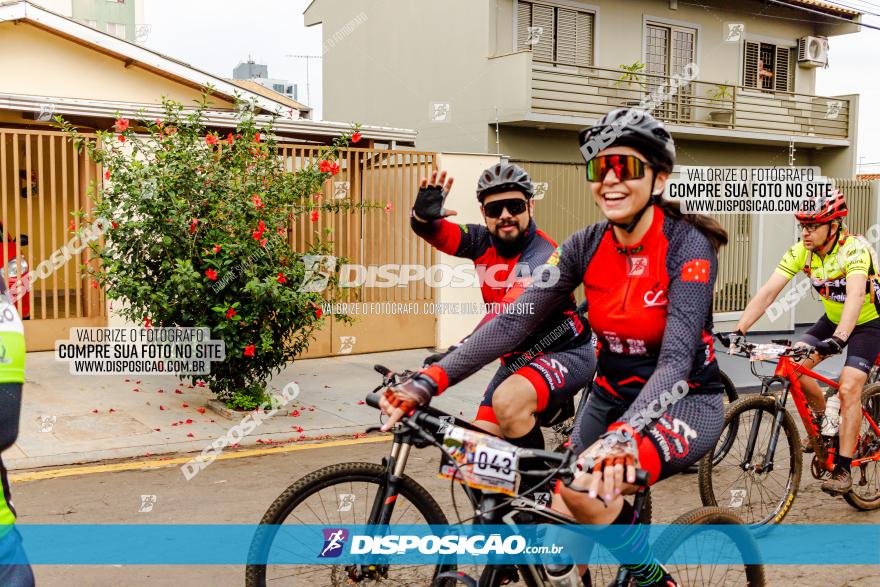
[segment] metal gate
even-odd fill
[[[309,213],[293,218],[290,244],[294,251],[304,252],[325,229],[329,229],[335,255],[346,258],[348,263],[369,266],[389,264],[430,266],[434,263],[435,253],[432,247],[413,233],[409,224],[409,212],[418,190],[418,182],[436,167],[435,153],[415,151],[348,148],[339,152],[340,171],[323,185],[322,200],[330,202],[373,203],[378,207],[334,214],[321,213],[314,221]],[[419,308],[434,301],[434,292],[423,282],[393,288],[349,287],[345,302],[383,305],[378,312],[357,316],[354,324],[349,326],[327,319],[317,338],[302,356],[307,358],[340,354],[376,352],[410,348],[432,347],[435,342],[436,317],[423,311],[391,313],[382,310],[390,303]],[[315,162],[320,154],[320,147],[283,144],[278,146],[288,170],[296,170]]]
[[[107,321],[105,297],[102,290],[93,286],[82,267],[87,261],[88,250],[75,235],[82,222],[73,213],[92,209],[87,190],[94,181],[100,190],[103,179],[100,166],[90,159],[85,151],[78,152],[62,132],[0,129],[0,220],[3,232],[0,261],[4,277],[11,287],[20,279],[30,279],[31,287],[16,303],[24,322],[27,351],[54,349],[55,339],[67,339],[70,327],[105,326]],[[83,134],[85,140],[96,140],[95,135]]]

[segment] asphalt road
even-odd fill
[[[379,462],[390,444],[382,442],[339,446],[315,445],[304,450],[218,460],[190,481],[186,481],[177,466],[146,470],[123,470],[18,482],[14,485],[14,498],[23,523],[110,523],[114,524],[135,523],[257,523],[271,502],[290,484],[307,473],[332,463],[347,461]],[[202,586],[219,587],[244,585],[243,568],[235,566],[39,566],[35,570],[40,587],[71,586]],[[857,512],[841,499],[830,498],[819,491],[818,484],[809,476],[807,463],[801,485],[801,490],[785,523],[831,523],[880,524],[880,512]],[[860,586],[877,585],[880,571],[877,567],[847,565],[830,567],[808,566],[779,566],[767,568],[769,584],[802,587]],[[696,475],[683,475],[663,482],[654,488],[654,520],[669,523],[681,513],[700,506]],[[448,482],[435,478],[439,458],[435,450],[427,449],[412,454],[407,472],[428,488],[450,516],[451,506]],[[156,495],[151,512],[142,512],[142,495]]]

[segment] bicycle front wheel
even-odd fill
[[[880,382],[865,387],[862,393],[862,404],[863,412],[860,426],[858,442],[854,458],[869,458],[880,453],[880,435],[873,426],[880,426]],[[868,461],[858,467],[852,467],[853,485],[852,490],[843,496],[850,505],[861,510],[874,510],[880,508],[880,461]]]
[[[672,526],[659,536],[654,551],[659,561],[670,561],[665,566],[672,577],[682,587],[715,586],[732,587],[736,586],[761,587],[765,584],[763,565],[754,563],[758,558],[757,547],[746,528],[734,533],[734,540],[727,533],[704,526],[741,525],[742,521],[733,511],[724,508],[706,507],[684,514],[674,521]]]
[[[376,496],[385,490],[385,466],[368,463],[344,463],[330,466],[309,474],[293,484],[279,496],[264,515],[251,545],[250,560],[261,564],[248,564],[246,571],[246,587],[284,586],[339,587],[353,585],[432,585],[436,574],[455,568],[429,565],[386,565],[365,571],[344,565],[282,565],[264,564],[272,560],[274,538],[288,526],[292,529],[297,525],[357,525],[371,523],[370,514]],[[395,502],[390,524],[448,524],[447,519],[440,507],[427,490],[407,476],[403,476],[398,486],[399,494]],[[452,587],[453,581],[444,582],[442,587]],[[314,549],[315,544],[306,544],[303,548]]]
[[[787,411],[783,412],[782,423],[775,446],[775,450],[770,454],[772,436],[778,407],[774,398],[767,396],[751,396],[739,400],[729,407],[725,415],[725,427],[721,438],[726,438],[727,452],[719,459],[715,451],[709,453],[700,461],[699,490],[703,506],[725,506],[734,511],[748,524],[779,523],[790,509],[798,490],[802,467],[802,452],[798,432],[793,418]],[[749,456],[747,448],[754,434],[754,446]]]

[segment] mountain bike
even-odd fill
[[[268,565],[276,534],[284,524],[420,524],[447,525],[447,516],[429,492],[404,473],[412,448],[438,447],[445,457],[441,469],[451,473],[451,484],[461,483],[474,514],[467,521],[477,524],[577,524],[574,519],[552,509],[547,484],[558,480],[569,484],[574,477],[576,456],[570,449],[554,452],[518,448],[499,438],[486,434],[471,424],[426,405],[416,410],[395,427],[390,451],[380,464],[354,462],[331,465],[307,475],[286,489],[268,509],[253,540],[246,575],[246,586],[285,585],[331,586],[393,584],[411,586],[451,587],[459,583],[476,587],[495,587],[521,581],[528,587],[562,585],[551,581],[551,574],[559,575],[559,568],[541,564],[476,566],[436,565],[395,565],[382,561],[369,565]],[[737,525],[742,523],[732,511],[722,508],[700,508],[681,516],[657,539],[654,552],[661,561],[682,550],[687,539],[687,553],[694,553],[694,536],[712,532],[708,525]],[[669,570],[681,585],[764,585],[763,565],[742,563],[732,564],[669,566]],[[597,563],[588,566],[593,584],[632,587],[635,581],[623,567]],[[367,398],[366,404],[378,408],[379,391],[402,382],[411,372],[397,374],[377,364],[376,370],[383,375],[383,382]],[[644,524],[650,521],[652,507],[649,488],[642,487],[634,497],[634,504]],[[538,458],[553,468],[539,471],[517,470],[517,464],[521,458]],[[758,556],[749,540],[735,540],[741,561],[754,561]],[[593,550],[589,561],[607,561],[611,555],[599,545]],[[490,464],[478,454],[491,444],[494,458]],[[456,453],[465,469],[450,456]],[[648,476],[640,470],[642,485]]]
[[[699,487],[702,503],[706,506],[724,505],[738,512],[747,523],[759,525],[780,522],[790,510],[798,490],[802,469],[802,448],[800,435],[793,416],[785,409],[791,396],[814,451],[810,472],[817,481],[829,477],[834,467],[834,458],[838,448],[838,436],[822,436],[822,423],[807,402],[799,381],[799,375],[807,375],[830,386],[830,396],[837,392],[838,383],[798,364],[797,360],[810,356],[815,350],[808,346],[792,347],[789,340],[774,340],[768,344],[754,344],[742,340],[731,347],[731,353],[749,358],[752,373],[762,381],[760,394],[744,398],[730,405],[725,414],[725,430],[730,422],[736,422],[737,430],[724,432],[731,446],[720,461],[704,457],[700,464]],[[850,505],[861,510],[880,509],[880,384],[878,380],[879,355],[862,393],[862,419],[852,465],[854,484],[852,490],[842,496]],[[760,375],[756,369],[757,362],[777,360],[773,375]]]

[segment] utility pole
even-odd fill
[[[305,55],[295,55],[289,54],[284,56],[288,58],[305,59],[306,61],[306,83],[307,97],[306,101],[307,105],[312,106],[310,99],[309,65],[311,59],[321,59],[323,56]]]

